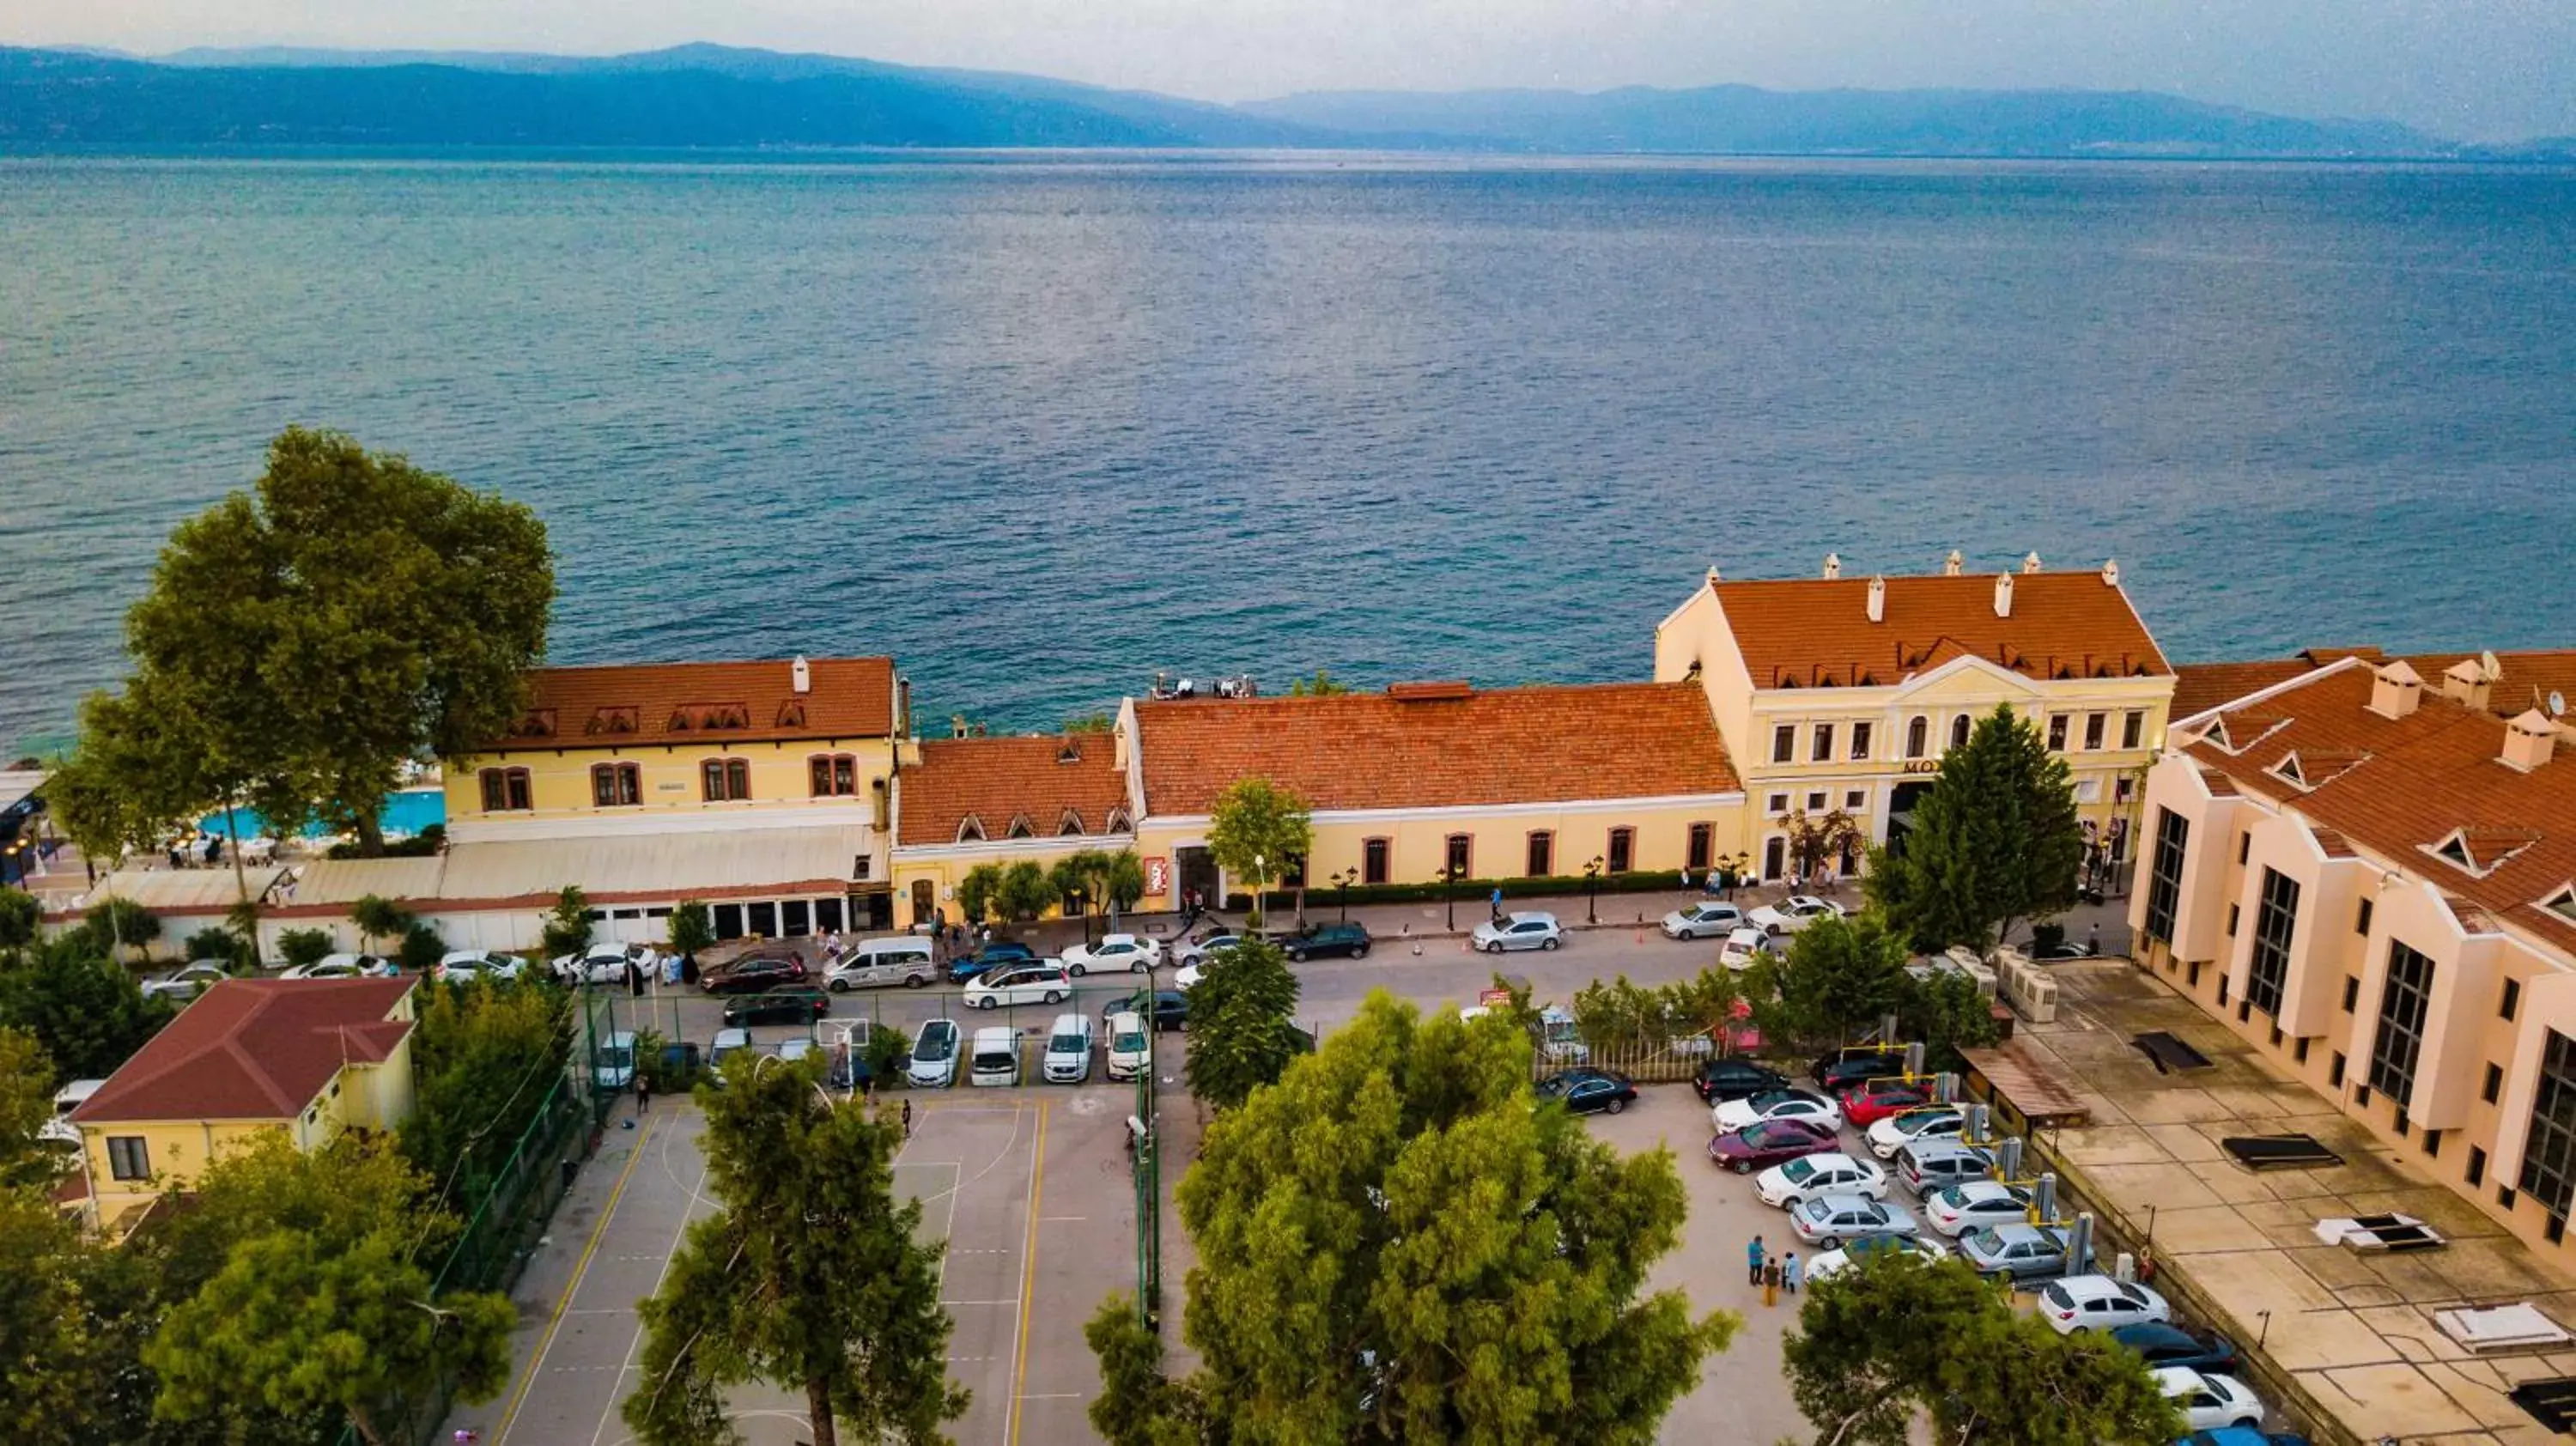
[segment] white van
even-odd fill
[[[916,937],[884,937],[860,941],[825,973],[825,984],[834,993],[860,988],[899,984],[915,988],[927,986],[939,976],[930,940]]]
[[[972,1086],[1017,1086],[1020,1072],[1018,1038],[1015,1029],[1004,1026],[989,1026],[976,1031],[971,1049],[969,1081]]]
[[[594,1085],[601,1093],[616,1093],[632,1088],[636,1066],[636,1035],[629,1031],[616,1031],[602,1041],[594,1057]]]
[[[1050,1030],[1048,1046],[1043,1059],[1042,1074],[1046,1082],[1076,1084],[1086,1081],[1090,1072],[1093,1041],[1093,1025],[1088,1015],[1076,1011],[1058,1015]]]

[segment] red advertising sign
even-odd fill
[[[1513,1004],[1513,995],[1509,989],[1487,988],[1479,993],[1479,1005],[1489,1009],[1508,1008]]]
[[[1168,895],[1170,891],[1170,870],[1168,857],[1155,856],[1143,859],[1143,869],[1145,880],[1145,894],[1152,896]]]

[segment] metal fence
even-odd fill
[[[1150,1049],[1147,1067],[1138,1074],[1136,1110],[1129,1128],[1134,1157],[1133,1168],[1136,1202],[1137,1298],[1141,1322],[1148,1331],[1158,1331],[1162,1312],[1161,1267],[1161,1235],[1160,1138],[1157,1083],[1161,1049],[1159,1032],[1149,1032]]]
[[[1532,1078],[1543,1079],[1568,1068],[1593,1067],[1621,1074],[1638,1083],[1689,1081],[1697,1076],[1701,1064],[1722,1054],[1718,1044],[1705,1035],[1679,1036],[1621,1037],[1587,1040],[1577,1036],[1552,1038],[1544,1028],[1533,1028]]]

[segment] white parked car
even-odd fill
[[[550,967],[556,978],[568,984],[625,985],[630,961],[643,970],[649,978],[659,978],[659,956],[651,947],[641,944],[595,943],[579,955],[560,956],[551,961]]]
[[[1894,1253],[1922,1264],[1937,1264],[1949,1257],[1939,1246],[1927,1242],[1891,1236],[1872,1236],[1817,1254],[1807,1266],[1806,1277],[1809,1282],[1826,1280],[1849,1269],[1863,1259],[1882,1253]]]
[[[1709,901],[1688,904],[1664,917],[1660,928],[1668,938],[1689,940],[1726,935],[1743,924],[1743,911],[1733,903]]]
[[[1108,1042],[1107,1075],[1111,1081],[1132,1081],[1150,1066],[1151,1055],[1150,1044],[1142,1016],[1133,1012],[1120,1012],[1110,1015],[1106,1022]]]
[[[750,1031],[740,1025],[720,1028],[713,1034],[707,1057],[707,1066],[712,1069],[719,1065],[730,1054],[751,1048],[752,1042]]]
[[[1766,1120],[1783,1119],[1818,1125],[1830,1130],[1839,1130],[1844,1122],[1838,1103],[1824,1096],[1805,1089],[1768,1090],[1741,1099],[1718,1102],[1712,1109],[1713,1124],[1718,1133],[1730,1133]]]
[[[939,1018],[924,1022],[912,1043],[906,1078],[911,1085],[922,1088],[947,1088],[955,1081],[962,1040],[961,1029],[954,1020]]]
[[[1056,961],[1048,960],[1010,966],[981,974],[966,985],[961,996],[966,1007],[989,1010],[1007,1005],[1056,1004],[1071,995],[1073,986],[1066,970]]]
[[[2039,1315],[2062,1335],[2084,1330],[2105,1330],[2146,1321],[2169,1322],[2171,1313],[2163,1297],[2150,1288],[2098,1273],[2068,1276],[2050,1282],[2039,1291]]]
[[[1827,1195],[1805,1201],[1789,1211],[1790,1224],[1802,1240],[1830,1248],[1859,1239],[1882,1236],[1910,1239],[1919,1235],[1919,1223],[1901,1207],[1855,1195]]]
[[[814,1039],[804,1036],[794,1036],[779,1041],[772,1052],[779,1060],[791,1063],[802,1060],[816,1053],[820,1047]]]
[[[1533,949],[1553,950],[1561,946],[1564,930],[1553,915],[1545,912],[1515,912],[1498,922],[1491,921],[1478,925],[1470,937],[1475,948],[1488,953]]]
[[[1775,955],[1777,951],[1773,936],[1758,928],[1744,926],[1731,930],[1720,947],[1719,960],[1721,967],[1739,971],[1750,967],[1761,959]]]
[[[1174,977],[1174,986],[1183,991],[1191,989],[1203,977],[1208,961],[1203,959],[1185,965],[1176,971]]]
[[[1124,933],[1107,934],[1098,945],[1078,945],[1063,952],[1062,961],[1068,973],[1077,978],[1093,972],[1120,972],[1147,973],[1162,962],[1162,946],[1158,941]]]
[[[286,979],[323,979],[391,976],[396,972],[396,965],[377,956],[349,953],[334,953],[309,965],[289,967],[280,977]]]
[[[1968,1231],[1991,1225],[2026,1221],[2032,1196],[2028,1189],[1991,1180],[1972,1180],[1950,1185],[1934,1192],[1923,1201],[1925,1221],[1942,1236],[1957,1237]]]
[[[526,962],[516,956],[465,950],[450,952],[443,956],[434,973],[434,977],[442,982],[466,982],[483,977],[514,980],[522,976]]]
[[[1756,1194],[1764,1204],[1780,1208],[1793,1208],[1808,1199],[1827,1194],[1843,1194],[1883,1200],[1888,1192],[1885,1167],[1835,1151],[1797,1158],[1765,1170],[1755,1177]]]
[[[594,1057],[594,1086],[601,1093],[618,1093],[632,1089],[637,1061],[637,1036],[629,1031],[615,1031],[602,1042]]]
[[[2181,1411],[2186,1429],[2204,1431],[2233,1426],[2250,1429],[2259,1427],[2267,1407],[2244,1383],[2230,1376],[2204,1373],[2191,1367],[2167,1367],[2150,1371],[2161,1393]]]
[[[1201,964],[1210,954],[1233,947],[1243,942],[1243,936],[1232,933],[1221,933],[1199,941],[1180,946],[1175,953],[1176,962],[1184,966]]]
[[[1746,918],[1749,924],[1770,934],[1793,933],[1801,930],[1820,917],[1844,917],[1845,911],[1839,904],[1811,896],[1793,895],[1777,904],[1758,907]]]
[[[1068,1012],[1058,1016],[1051,1027],[1046,1050],[1042,1058],[1042,1078],[1050,1083],[1078,1084],[1087,1081],[1090,1073],[1093,1041],[1092,1022],[1088,1015],[1080,1012]]]
[[[1871,1154],[1882,1160],[1892,1159],[1907,1145],[1918,1139],[1929,1140],[1960,1137],[1965,1121],[1958,1110],[1942,1107],[1907,1111],[1878,1120],[1868,1127],[1866,1138]]]
[[[189,963],[174,972],[142,983],[141,990],[146,997],[164,997],[181,1001],[193,999],[205,989],[229,976],[229,971],[219,964],[207,961]]]

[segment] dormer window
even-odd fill
[[[550,738],[555,736],[557,726],[555,709],[534,709],[522,716],[513,732],[515,736],[529,738]]]
[[[1071,764],[1080,762],[1082,757],[1081,744],[1068,737],[1059,748],[1056,761],[1060,764]]]
[[[1033,826],[1025,815],[1016,815],[1006,830],[1005,838],[1013,840],[1030,839],[1035,837]]]
[[[801,699],[790,699],[782,704],[777,713],[774,726],[780,729],[801,729],[807,725],[807,714],[805,704]]]
[[[1104,831],[1114,833],[1133,833],[1135,827],[1131,816],[1123,805],[1111,807],[1105,820]]]
[[[2295,750],[2284,755],[2270,772],[2274,776],[2304,791],[2311,787]]]
[[[2503,827],[2470,826],[2457,829],[2438,842],[2425,846],[2425,852],[2476,877],[2488,876],[2540,837],[2538,831]]]
[[[987,835],[978,815],[969,814],[959,823],[956,840],[960,844],[986,842]]]
[[[1079,812],[1068,807],[1064,812],[1059,822],[1058,835],[1062,837],[1080,836],[1085,832]]]
[[[2576,881],[2561,885],[2553,894],[2540,901],[2539,907],[2565,923],[2576,925]]]
[[[623,735],[635,733],[639,725],[638,710],[632,706],[607,706],[596,709],[586,726],[586,733],[593,735]]]

